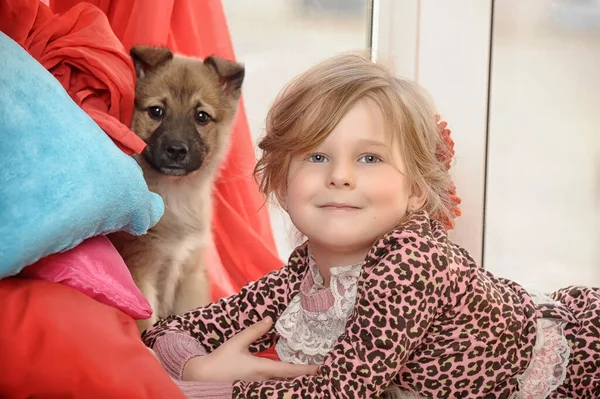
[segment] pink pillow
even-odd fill
[[[73,288],[100,302],[118,309],[135,319],[147,319],[153,313],[148,302],[136,286],[128,269],[120,255],[108,239],[103,236],[96,236],[86,240],[74,248],[65,252],[50,255],[27,267],[21,272],[19,276],[60,283]]]

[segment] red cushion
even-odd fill
[[[134,320],[119,310],[96,301],[76,290],[62,284],[40,280],[11,278],[0,281],[0,397],[15,399],[38,397],[49,398],[120,398],[137,399],[164,398],[185,399],[183,394],[140,340],[138,328]]]

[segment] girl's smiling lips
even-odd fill
[[[318,208],[330,210],[349,211],[357,210],[361,209],[360,207],[352,205],[346,203],[336,202],[330,202],[318,206]]]

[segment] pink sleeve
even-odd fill
[[[187,399],[232,399],[232,383],[215,383],[179,381],[174,381],[182,391]]]
[[[179,332],[169,332],[157,338],[153,349],[161,364],[166,371],[176,380],[182,380],[184,366],[192,358],[198,356],[202,356],[207,354],[206,350],[201,346],[199,342],[190,336]]]
[[[439,310],[447,300],[448,275],[447,258],[428,241],[413,232],[400,232],[388,239],[382,240],[370,255],[360,280],[354,311],[348,322],[347,327],[325,359],[316,376],[306,376],[284,381],[248,382],[237,381],[234,385],[233,398],[253,398],[310,397],[306,394],[313,392],[317,396],[344,399],[372,398],[380,396],[407,361],[433,322]]]
[[[178,345],[184,345],[185,349],[179,347],[170,352],[173,357],[172,361],[178,365],[171,372],[180,372],[183,367],[180,363],[188,360],[183,357],[189,356],[193,348],[210,353],[239,332],[268,316],[276,321],[287,306],[290,298],[297,291],[299,284],[296,272],[290,273],[288,267],[284,266],[280,270],[272,272],[255,282],[249,283],[241,289],[240,293],[220,300],[210,305],[190,311],[180,315],[170,316],[161,320],[142,334],[142,339],[147,346],[154,349],[158,342],[159,338],[172,333],[189,337],[185,342],[181,341]],[[249,348],[252,353],[260,352],[272,347],[275,342],[276,333],[273,327],[270,332],[257,341]]]
[[[196,356],[201,356],[206,355],[206,352],[201,346],[198,341],[183,333],[171,332],[167,333],[157,338],[153,349],[164,369],[170,374],[174,381],[182,391],[187,399],[228,399],[232,398],[232,391],[233,387],[232,383],[222,383],[187,381],[182,381],[183,369],[188,360]]]

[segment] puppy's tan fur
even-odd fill
[[[168,49],[136,47],[131,51],[138,77],[136,88],[135,108],[131,129],[149,144],[145,152],[136,158],[141,167],[150,190],[161,195],[165,204],[165,214],[156,226],[143,236],[135,237],[122,233],[114,234],[111,239],[123,257],[137,285],[149,301],[153,310],[153,317],[138,323],[142,331],[161,318],[189,310],[209,302],[209,289],[204,260],[206,249],[211,241],[212,188],[215,176],[227,150],[231,128],[237,109],[244,72],[242,65],[212,56],[203,61],[180,56],[173,57]],[[179,139],[185,136],[191,152],[195,151],[200,167],[183,175],[175,176],[162,173],[157,166],[164,158],[163,147],[157,143],[175,137]],[[153,118],[149,109],[158,106],[164,109],[164,118]],[[202,111],[212,117],[208,124],[198,124],[197,114]],[[185,173],[178,169],[175,173]]]

